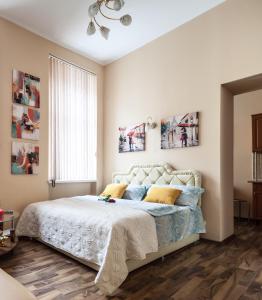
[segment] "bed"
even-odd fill
[[[83,196],[53,200],[30,204],[23,212],[17,226],[17,235],[35,238],[44,243],[94,269],[98,272],[95,282],[99,289],[105,294],[112,294],[123,282],[130,272],[155,260],[199,240],[199,234],[205,232],[205,226],[201,210],[201,197],[199,197],[197,207],[193,209],[187,206],[167,205],[120,199],[111,204],[99,201],[97,196]],[[112,182],[141,185],[172,185],[201,187],[201,176],[199,172],[194,170],[175,170],[168,164],[154,164],[150,165],[133,165],[127,173],[113,173]]]

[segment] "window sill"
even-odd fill
[[[55,184],[67,184],[82,183],[95,183],[98,181],[96,180],[76,180],[64,181],[60,180],[62,181],[58,180],[60,181],[55,181]],[[52,181],[49,180],[48,183],[51,184],[52,184]]]

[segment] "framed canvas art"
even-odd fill
[[[178,114],[161,120],[161,149],[183,148],[186,147],[199,146],[199,112],[192,112],[194,113]]]
[[[145,124],[143,123],[138,125],[130,127],[119,127],[119,153],[145,151]]]
[[[14,69],[13,72],[12,92],[13,96],[13,102],[21,104],[38,108],[40,108],[40,80],[39,78],[34,76]]]
[[[38,174],[39,164],[39,146],[29,143],[17,142],[13,142],[12,145],[11,166],[11,170],[12,174],[18,175],[20,174],[29,175],[33,175]]]
[[[40,116],[40,112],[34,109],[25,106],[14,104],[13,103],[12,122],[12,137],[22,139],[39,140]]]

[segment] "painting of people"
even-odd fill
[[[25,106],[14,104],[13,103],[12,124],[12,137],[15,138],[26,139],[35,140],[39,140],[40,115],[40,112],[31,108]]]
[[[11,170],[12,174],[14,174],[19,175],[17,174],[31,175],[38,174],[39,164],[39,146],[29,143],[17,142],[13,142],[12,145],[11,166]]]
[[[119,153],[145,151],[145,124],[143,123],[136,126],[128,127],[119,127]]]
[[[161,120],[161,149],[183,148],[195,146],[199,145],[199,112],[192,112],[194,113],[178,114]]]
[[[12,88],[13,98],[13,102],[21,104],[38,108],[40,107],[40,80],[39,78],[29,74],[20,71],[14,70],[13,71],[13,79]]]

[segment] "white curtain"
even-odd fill
[[[72,182],[91,181],[96,180],[96,157],[97,135],[97,79],[95,75],[83,69],[57,58],[50,56],[49,60],[50,64],[50,73],[49,116],[49,180],[54,180],[57,182]]]

